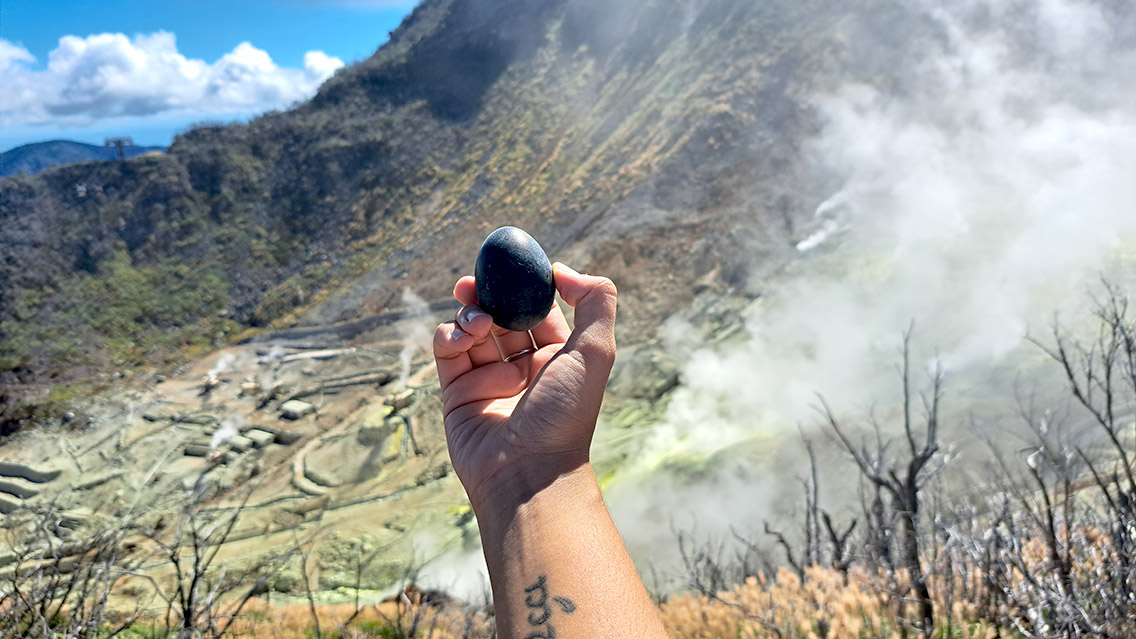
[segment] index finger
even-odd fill
[[[562,343],[566,341],[571,331],[561,309],[554,301],[552,306],[547,316],[536,326],[530,330],[538,348],[549,344]],[[454,295],[462,304],[477,304],[475,277],[467,275],[459,279],[454,289]],[[495,326],[495,335],[501,337],[513,332]]]
[[[475,343],[473,336],[462,330],[453,320],[439,325],[435,332],[433,343],[433,349],[441,387],[443,393],[452,382],[474,368],[469,355],[469,350]]]

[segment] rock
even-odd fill
[[[400,392],[389,396],[385,399],[384,404],[389,406],[395,411],[403,410],[413,402],[414,396],[414,391],[411,389],[407,389]]]
[[[475,267],[476,290],[479,306],[490,315],[498,326],[515,331],[526,331],[538,325],[549,313],[555,300],[555,291],[552,266],[543,249],[529,234],[518,228],[507,226],[496,230],[487,237],[480,250]]]
[[[222,384],[223,380],[215,374],[209,374],[204,377],[201,383],[199,395],[207,395]]]
[[[21,478],[36,483],[44,483],[52,481],[61,474],[61,470],[57,469],[38,469],[20,464],[8,463],[0,462],[0,476],[13,477]]]
[[[230,449],[239,452],[244,452],[250,449],[253,445],[253,441],[245,436],[237,435],[225,440]]]
[[[276,438],[276,434],[260,429],[255,428],[244,432],[243,436],[249,439],[254,447],[258,448],[262,448],[274,442]]]
[[[207,444],[188,444],[184,450],[184,455],[194,457],[207,457],[213,449]]]
[[[310,514],[315,513],[319,514],[326,510],[331,504],[331,500],[329,496],[325,495],[315,499],[307,499],[284,509],[303,518],[307,518]]]
[[[293,420],[297,420],[315,411],[315,407],[312,404],[298,400],[290,400],[281,406],[281,416],[286,419]]]
[[[242,433],[244,436],[253,438],[250,434],[251,431],[256,430],[271,434],[274,438],[275,443],[287,446],[294,443],[303,437],[305,433],[292,431],[273,425],[257,424],[248,428],[250,429]]]
[[[21,503],[14,499],[9,498],[3,495],[0,495],[0,514],[9,514],[15,511],[21,507]]]
[[[39,489],[35,487],[32,483],[26,480],[17,478],[0,478],[0,492],[5,493],[23,499],[28,499],[39,494]]]

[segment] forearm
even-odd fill
[[[478,519],[492,583],[499,638],[504,639],[585,639],[664,638],[666,634],[607,510],[589,463],[544,481],[514,486],[514,494],[479,508]]]

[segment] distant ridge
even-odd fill
[[[112,148],[65,140],[54,140],[23,145],[0,153],[0,177],[7,177],[21,173],[36,174],[50,167],[88,161],[110,160],[117,158],[117,151]],[[164,151],[166,147],[156,146],[128,146],[123,148],[125,155],[129,158],[155,151]]]

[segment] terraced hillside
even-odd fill
[[[252,557],[290,545],[296,534],[320,530],[318,587],[329,589],[355,584],[344,563],[333,559],[350,543],[384,551],[368,565],[362,584],[379,589],[397,580],[419,551],[407,530],[430,536],[436,550],[461,548],[471,522],[460,486],[450,479],[430,361],[421,350],[409,361],[411,374],[400,380],[402,340],[398,336],[408,323],[432,322],[434,317],[419,316],[379,328],[336,348],[313,348],[312,338],[301,341],[279,338],[226,348],[196,363],[182,375],[148,382],[142,390],[105,396],[100,404],[88,407],[93,426],[84,432],[55,436],[17,436],[18,444],[0,448],[0,508],[11,531],[38,513],[55,512],[66,539],[79,539],[136,518],[174,517],[193,490],[205,491],[205,509],[215,511],[243,505],[240,520],[225,540],[221,561]],[[16,545],[0,555],[0,574],[12,570]]]

